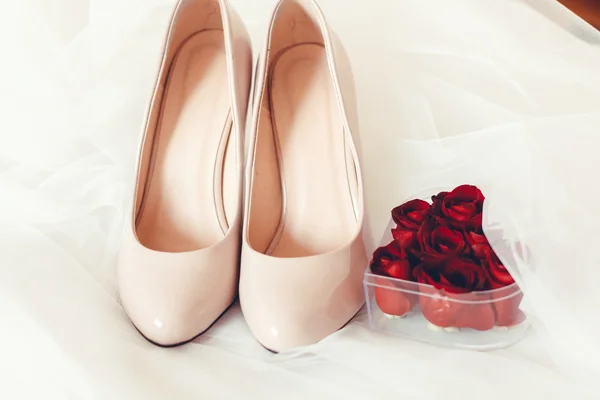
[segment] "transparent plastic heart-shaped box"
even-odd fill
[[[516,283],[498,289],[457,294],[445,292],[429,285],[374,274],[368,267],[363,278],[370,328],[399,335],[419,341],[445,346],[481,350],[488,350],[500,348],[513,344],[523,338],[529,326],[528,318],[522,308],[523,294]],[[396,225],[391,219],[381,240],[380,246],[385,246],[393,240],[391,231]],[[413,197],[431,202],[431,196],[442,190],[430,190]],[[498,241],[501,231],[494,232],[494,241]]]

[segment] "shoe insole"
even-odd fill
[[[284,200],[283,215],[274,238],[266,252],[277,257],[299,257],[325,253],[336,249],[348,243],[355,231],[357,222],[352,201],[347,162],[353,162],[346,159],[346,145],[341,115],[328,66],[324,46],[317,44],[303,44],[293,46],[279,54],[272,66],[269,89],[274,140],[277,151]]]
[[[182,44],[172,62],[167,80],[158,123],[154,138],[152,157],[143,198],[137,221],[137,234],[141,243],[154,250],[169,252],[191,251],[211,246],[222,239],[228,228],[227,215],[231,215],[237,196],[234,144],[229,138],[231,127],[230,103],[223,32],[219,30],[208,30],[194,34]]]

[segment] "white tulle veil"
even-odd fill
[[[0,342],[4,345],[0,362],[4,391],[11,388],[38,398],[214,398],[217,393],[232,399],[251,392],[261,399],[293,387],[298,398],[388,398],[392,396],[443,398],[464,395],[464,380],[477,375],[469,385],[471,392],[535,397],[544,390],[564,398],[600,376],[600,321],[599,302],[600,262],[600,34],[552,0],[463,0],[395,1],[321,0],[324,13],[346,46],[354,68],[361,130],[357,139],[362,155],[369,217],[366,232],[372,250],[388,220],[390,209],[409,196],[427,189],[469,183],[479,185],[486,195],[484,230],[525,293],[526,306],[534,322],[531,335],[516,347],[493,353],[457,352],[375,334],[367,329],[364,314],[323,343],[287,355],[271,356],[254,342],[237,307],[198,343],[169,352],[147,345],[132,328],[119,305],[116,293],[115,262],[125,207],[130,200],[135,153],[145,106],[157,67],[161,43],[173,0],[116,0],[0,1],[0,120]],[[256,48],[261,44],[273,0],[232,1],[249,27]]]

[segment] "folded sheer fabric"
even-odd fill
[[[496,182],[489,195],[485,210],[487,214],[484,230],[493,239],[495,249],[525,292],[530,308],[550,339],[548,345],[558,363],[566,373],[585,379],[597,379],[600,375],[600,314],[597,309],[600,256],[597,249],[600,242],[600,214],[597,201],[600,191],[596,179],[600,166],[600,158],[597,153],[600,142],[600,115],[568,116],[531,123],[523,133],[527,140],[527,152],[507,162],[519,169],[503,184]]]

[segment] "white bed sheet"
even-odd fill
[[[544,331],[536,325],[522,342],[510,348],[491,352],[471,352],[440,348],[369,331],[363,311],[348,326],[316,345],[274,356],[255,343],[236,305],[210,331],[192,343],[172,350],[153,347],[136,332],[119,304],[116,291],[115,264],[122,221],[133,180],[133,165],[144,111],[158,63],[160,47],[174,0],[1,0],[0,9],[1,76],[0,185],[0,399],[129,399],[274,398],[418,399],[595,398],[594,393],[558,369]],[[600,123],[600,34],[552,0],[321,0],[329,24],[343,40],[353,63],[361,124],[359,139],[366,179],[368,214],[368,238],[372,247],[386,223],[389,208],[420,189],[468,180],[477,175],[471,167],[438,173],[444,161],[430,162],[438,139],[450,138],[446,148],[464,148],[451,137],[480,137],[509,128],[515,122],[533,123],[539,130],[560,124],[588,129]],[[261,46],[274,0],[232,0],[252,35],[255,50]],[[491,173],[475,180],[482,183],[495,177]]]

